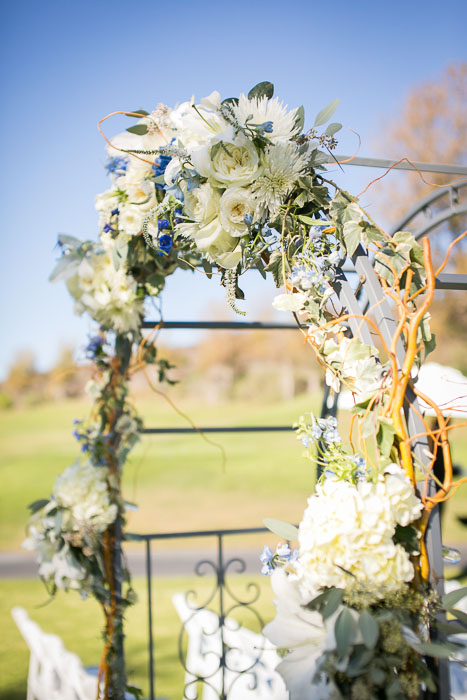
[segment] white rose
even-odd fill
[[[193,151],[192,156],[192,161],[195,168],[201,175],[223,185],[247,185],[257,178],[262,173],[262,167],[257,150],[252,142],[243,137],[236,137],[227,132],[226,138],[222,140],[222,146],[218,146],[220,139],[214,139],[208,144]]]
[[[220,198],[218,193],[209,183],[205,183],[197,187],[185,192],[184,208],[187,215],[199,224],[206,224],[212,221],[219,214],[220,202]]]
[[[248,227],[245,222],[244,216],[253,214],[255,207],[255,202],[251,191],[245,188],[233,186],[226,189],[223,194],[220,200],[220,217],[223,228],[233,236],[240,237],[248,233]]]
[[[120,230],[131,236],[138,235],[141,231],[146,213],[141,206],[130,204],[121,205],[119,212],[118,225]]]
[[[290,294],[282,294],[275,297],[272,303],[273,307],[281,311],[297,312],[301,310],[304,306],[307,298],[305,294],[301,293],[294,293]]]

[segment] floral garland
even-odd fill
[[[271,272],[277,286],[287,290],[273,301],[276,308],[293,313],[334,391],[349,388],[355,401],[353,426],[360,454],[342,446],[335,419],[301,418],[297,428],[308,454],[325,469],[298,530],[280,527],[277,533],[300,543],[294,555],[286,544],[262,555],[263,572],[272,572],[279,614],[264,632],[285,652],[280,667],[293,700],[324,697],[417,697],[421,687],[434,688],[426,656],[450,656],[456,647],[439,641],[438,613],[443,606],[459,617],[451,597],[440,600],[429,584],[429,565],[424,539],[431,509],[454,491],[446,421],[437,408],[439,430],[429,432],[445,458],[446,480],[430,490],[435,453],[425,465],[415,459],[403,413],[407,389],[417,393],[411,374],[435,345],[429,329],[429,307],[434,291],[434,273],[427,241],[422,248],[407,231],[389,237],[352,197],[325,177],[341,124],[328,123],[337,106],[337,99],[318,113],[312,128],[304,132],[304,109],[289,109],[273,95],[273,84],[264,81],[237,98],[222,99],[216,91],[197,104],[193,99],[172,109],[160,103],[154,111],[120,112],[139,121],[107,143],[110,188],[95,199],[99,218],[99,241],[80,241],[70,236],[59,236],[62,253],[51,279],[65,279],[78,314],[87,313],[100,328],[87,347],[96,372],[88,389],[94,405],[88,422],[78,422],[75,433],[84,457],[57,479],[51,499],[34,503],[27,546],[37,551],[41,575],[52,591],[71,588],[96,596],[106,614],[105,643],[99,674],[99,697],[123,698],[127,684],[122,651],[124,609],[135,599],[119,550],[125,510],[120,488],[122,468],[143,424],[128,400],[128,380],[133,371],[156,364],[160,379],[168,379],[169,363],[159,358],[153,340],[141,334],[145,300],[162,292],[166,276],[178,269],[201,269],[211,277],[216,268],[233,310],[244,296],[238,282],[246,270],[256,268],[264,277]],[[396,313],[397,328],[389,348],[370,314],[355,316],[335,306],[335,286],[343,262],[363,246],[373,258],[375,272]],[[357,318],[370,329],[376,342],[369,344],[349,332],[350,320]],[[426,481],[422,494],[416,488],[416,470]],[[404,363],[398,359],[398,344],[404,349]]]

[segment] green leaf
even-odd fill
[[[336,620],[335,629],[336,644],[337,650],[340,656],[345,656],[348,652],[355,629],[355,622],[351,612],[346,606],[341,612]]]
[[[324,620],[331,616],[338,608],[341,605],[344,593],[343,589],[331,588],[326,599],[326,602],[322,610],[322,615]]]
[[[458,651],[464,648],[463,646],[447,642],[442,643],[436,642],[427,642],[414,645],[414,647],[422,655],[440,658],[449,658]]]
[[[465,625],[467,625],[467,614],[464,612],[460,610],[453,608],[449,608],[449,612]]]
[[[466,629],[465,625],[459,623],[453,620],[449,622],[436,622],[436,629],[441,632],[448,635],[453,634],[466,634]]]
[[[263,520],[264,524],[269,530],[283,539],[290,541],[298,541],[298,529],[294,526],[286,522],[272,518],[267,518]]]
[[[259,258],[256,262],[256,268],[260,273],[263,278],[264,279],[268,278],[267,277],[264,264],[261,258]]]
[[[350,677],[356,677],[360,675],[372,660],[374,656],[374,652],[370,649],[365,648],[363,645],[357,645],[352,653],[346,673]]]
[[[332,136],[343,128],[341,123],[336,123],[332,122],[334,123],[329,124],[325,132],[326,136]]]
[[[254,86],[248,93],[248,99],[259,98],[266,96],[269,100],[273,97],[274,91],[274,86],[271,82],[263,81]]]
[[[305,121],[305,110],[303,105],[301,105],[296,111],[295,122],[295,128],[299,131],[301,132],[303,130]]]
[[[326,224],[324,225],[331,226],[331,222],[324,220],[320,219],[316,219],[305,215],[298,215],[297,218],[304,223],[310,225],[321,225]]]
[[[231,97],[224,99],[221,103],[222,105],[227,104],[237,105],[239,101],[239,98],[235,97]]]
[[[150,113],[143,109],[137,109],[132,113],[126,112],[125,115],[130,117],[134,117],[134,114],[138,114],[146,116],[150,115],[148,114]]]
[[[442,605],[447,608],[452,608],[461,600],[467,595],[467,587],[465,587],[452,591],[442,596],[441,601]]]
[[[335,111],[339,103],[339,98],[336,98],[320,111],[317,115],[313,126],[316,127],[325,124],[331,118]]]
[[[375,434],[375,429],[374,416],[372,412],[369,412],[363,421],[360,421],[359,429],[362,439],[366,439]]]
[[[378,417],[379,426],[377,436],[377,442],[381,455],[385,456],[389,456],[394,440],[395,430],[391,419],[382,417]]]
[[[344,224],[343,231],[343,235],[345,244],[347,251],[348,256],[350,257],[353,255],[361,241],[362,228],[360,226],[358,222],[352,221],[348,221]]]
[[[210,150],[210,157],[212,161],[218,152],[222,147],[222,141],[218,141],[220,142],[215,143]]]
[[[49,499],[38,499],[27,506],[27,508],[32,512],[30,513],[35,513],[42,509],[44,507],[49,503]]]
[[[201,261],[201,263],[206,274],[209,279],[213,278],[212,277],[212,265],[207,259],[203,258]]]
[[[148,129],[147,125],[143,124],[138,124],[133,126],[126,129],[127,132],[138,135],[144,135],[147,133]]]
[[[378,641],[379,635],[379,625],[369,611],[364,609],[361,613],[359,618],[358,625],[362,635],[365,646],[369,649],[373,649]]]

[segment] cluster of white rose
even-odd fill
[[[78,547],[88,554],[92,553],[93,541],[116,519],[118,507],[110,502],[106,479],[107,470],[102,467],[96,467],[88,462],[77,462],[68,468],[56,479],[51,499],[32,516],[28,529],[28,536],[23,543],[24,548],[35,552],[39,565],[39,575],[46,581],[62,589],[81,589],[87,576],[86,568],[82,566],[74,549]]]
[[[127,236],[133,236],[141,232],[144,220],[156,204],[154,177],[167,196],[175,195],[183,206],[183,215],[174,230],[194,241],[198,250],[210,260],[225,268],[235,268],[241,257],[241,240],[255,224],[263,225],[276,216],[282,204],[306,166],[307,154],[291,139],[300,132],[296,110],[288,110],[277,98],[257,97],[250,99],[244,95],[227,107],[222,104],[220,93],[214,92],[199,103],[185,102],[173,110],[163,105],[139,122],[139,126],[147,129],[146,134],[124,133],[114,138],[108,152],[114,163],[111,188],[96,198],[96,206],[100,214],[101,231],[106,232],[115,225]],[[172,155],[161,159],[148,154],[162,148]],[[263,147],[259,148],[254,138],[263,135]],[[147,155],[127,154],[122,151],[146,151]]]
[[[416,496],[409,480],[401,468],[393,464],[374,481],[359,480],[356,484],[334,478],[326,478],[322,484],[317,485],[316,492],[308,500],[308,505],[299,528],[299,556],[295,566],[304,602],[310,600],[323,587],[345,587],[349,580],[349,574],[353,575],[359,582],[385,586],[396,586],[413,579],[414,571],[408,552],[399,544],[395,544],[393,540],[397,525],[406,526],[419,517],[423,506]]]
[[[135,279],[123,266],[116,264],[112,253],[113,241],[103,239],[103,246],[94,246],[81,260],[78,265],[73,267],[72,273],[67,280],[67,287],[75,302],[75,312],[80,315],[85,311],[104,328],[111,328],[121,333],[135,330],[140,326],[143,313],[144,299],[137,294],[137,284]]]

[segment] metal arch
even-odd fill
[[[461,207],[461,211],[457,211],[458,199],[458,192],[467,186],[467,181],[456,185],[450,185],[430,193],[414,205],[391,229],[390,234],[392,237],[397,231],[404,230],[408,223],[419,214],[426,211],[436,202],[446,196],[449,196],[449,208],[443,212],[448,215],[433,226],[429,226],[427,232],[435,227],[449,218],[458,214],[465,213],[464,207]],[[415,235],[416,239],[425,235],[422,226]]]

